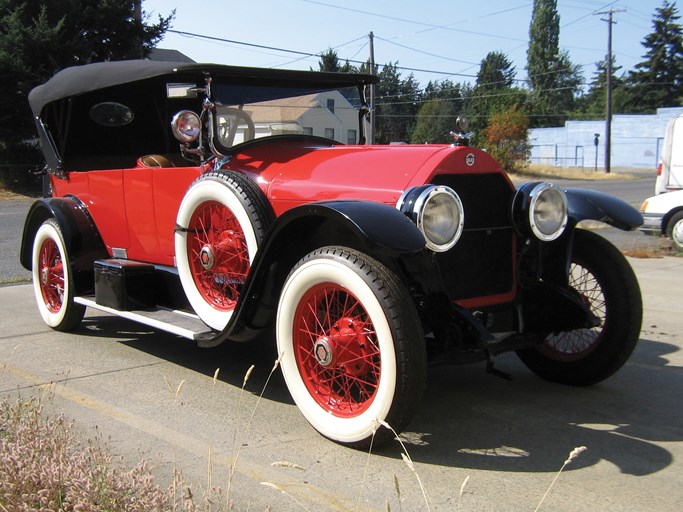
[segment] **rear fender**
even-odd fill
[[[19,258],[22,266],[28,270],[32,270],[32,258],[33,242],[36,233],[45,220],[53,217],[58,224],[63,237],[73,275],[76,294],[86,293],[93,289],[93,262],[99,258],[105,258],[109,255],[97,229],[84,204],[77,197],[61,197],[59,198],[47,198],[35,201],[29,210],[24,226]]]

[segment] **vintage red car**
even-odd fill
[[[572,385],[589,385],[609,377],[625,363],[639,339],[642,311],[639,285],[626,259],[610,242],[576,225],[585,218],[602,221],[628,231],[643,223],[639,212],[612,196],[532,181],[517,188],[489,154],[470,146],[462,125],[452,145],[365,145],[366,89],[377,80],[371,75],[296,71],[143,61],[97,63],[63,70],[29,95],[46,161],[45,197],[33,203],[26,220],[20,254],[22,265],[31,271],[40,315],[49,326],[62,332],[77,329],[88,306],[186,337],[202,347],[275,338],[285,381],[298,407],[316,430],[336,442],[358,446],[394,436],[382,422],[401,432],[415,414],[423,394],[428,365],[482,361],[493,374],[496,354],[515,350],[526,365],[543,378]]]

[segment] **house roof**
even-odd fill
[[[281,122],[295,122],[311,108],[319,105],[318,94],[310,94],[291,98],[272,100],[254,103],[245,106],[245,110],[249,113],[254,123]]]

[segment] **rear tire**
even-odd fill
[[[78,327],[82,320],[85,312],[85,306],[75,303],[73,280],[65,243],[58,223],[53,219],[48,219],[40,227],[36,233],[33,243],[32,262],[32,274],[34,291],[39,311],[45,323],[52,328],[59,331],[71,331]]]
[[[316,250],[305,257],[293,268],[283,287],[278,307],[277,324],[277,342],[283,375],[294,401],[311,425],[325,437],[342,444],[363,447],[394,437],[392,431],[381,427],[378,420],[384,421],[399,433],[412,418],[422,398],[426,380],[426,353],[421,325],[411,298],[394,273],[375,260],[361,253],[341,247],[327,247]]]
[[[528,368],[546,380],[577,386],[588,386],[606,379],[623,366],[633,351],[639,338],[642,316],[642,301],[639,286],[633,270],[621,252],[605,239],[589,231],[579,229],[575,232],[574,249],[571,261],[569,285],[577,291],[593,312],[601,321],[599,326],[589,329],[580,329],[548,335],[538,346],[516,352]]]
[[[189,302],[201,320],[214,330],[222,330],[230,320],[258,248],[264,239],[267,230],[274,220],[274,214],[258,186],[242,174],[231,172],[212,172],[201,176],[190,186],[181,203],[177,216],[177,224],[181,229],[176,229],[175,240],[176,262],[181,283]]]

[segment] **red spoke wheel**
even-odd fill
[[[34,290],[39,310],[45,323],[56,330],[67,331],[75,329],[80,323],[84,315],[85,310],[84,306],[74,303],[73,285],[64,240],[57,222],[53,219],[48,219],[37,231],[33,242],[32,271]]]
[[[317,250],[304,257],[294,268],[285,282],[278,307],[277,330],[278,351],[282,356],[281,367],[290,393],[307,420],[324,436],[341,443],[365,447],[373,440],[373,433],[377,430],[375,442],[389,438],[394,434],[380,427],[379,421],[385,421],[399,433],[412,418],[422,396],[426,377],[426,355],[422,330],[412,300],[396,276],[380,263],[358,252],[343,248],[328,247]]]
[[[591,385],[607,378],[623,366],[633,351],[639,338],[642,316],[642,301],[638,283],[631,267],[620,251],[605,239],[589,231],[579,229],[575,233],[575,237],[569,277],[569,284],[601,322],[598,326],[588,329],[579,329],[551,334],[535,347],[517,352],[527,367],[545,379],[566,384],[582,386]]]
[[[261,190],[247,176],[230,172],[212,172],[199,177],[189,188],[179,208],[176,222],[179,227],[176,232],[175,241],[176,261],[180,280],[188,300],[200,319],[213,329],[221,330],[227,325],[237,304],[243,286],[249,273],[251,264],[267,229],[273,221],[274,215]]]

